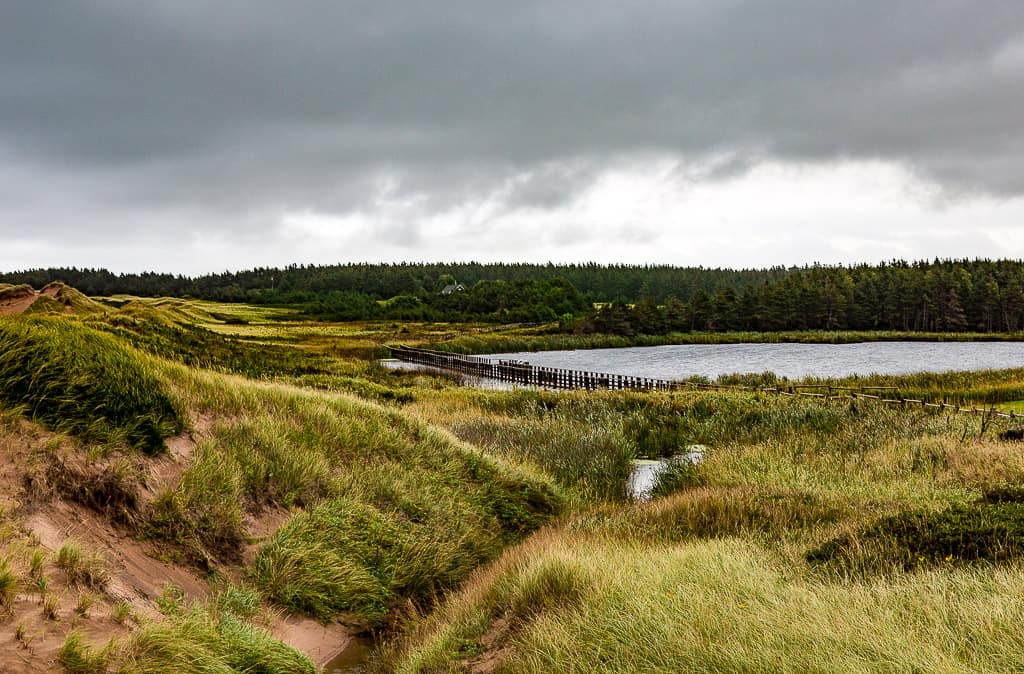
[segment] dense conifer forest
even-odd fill
[[[172,296],[297,307],[310,316],[332,320],[405,320],[515,322],[538,323],[560,320],[565,330],[619,334],[660,334],[677,331],[786,330],[886,330],[944,332],[1015,332],[1024,328],[1024,263],[1014,260],[939,260],[912,262],[897,260],[877,265],[780,267],[738,270],[691,267],[580,264],[566,265],[449,263],[354,264],[255,269],[194,277],[158,273],[114,274],[104,269],[50,268],[0,274],[0,282],[41,286],[60,279],[91,295]]]

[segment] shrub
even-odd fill
[[[885,517],[855,532],[835,538],[808,552],[807,557],[810,562],[841,568],[868,571],[899,567],[909,570],[919,566],[953,561],[1003,563],[1024,556],[1024,504],[1015,502],[981,503],[955,506],[936,512],[912,510]]]

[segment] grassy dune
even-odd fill
[[[169,366],[167,376],[193,413],[211,420],[212,438],[198,447],[193,462],[176,488],[157,497],[152,532],[181,543],[195,558],[230,559],[243,537],[243,514],[268,506],[306,508],[273,536],[257,556],[253,574],[258,586],[281,605],[327,619],[345,611],[378,626],[393,605],[408,600],[427,601],[461,581],[479,564],[497,555],[504,546],[534,529],[561,509],[561,498],[542,476],[512,467],[403,414],[347,396],[304,391],[283,385],[261,384]]]
[[[81,457],[70,459],[42,446],[32,480],[38,498],[71,498],[110,518],[110,525],[162,547],[165,558],[216,574],[240,575],[253,585],[256,601],[330,621],[341,616],[350,624],[380,630],[413,610],[424,611],[510,544],[520,541],[563,509],[563,497],[544,474],[490,455],[400,411],[355,397],[199,370],[155,358],[72,317],[0,319],[0,375],[5,415],[20,413],[78,437]],[[80,634],[70,634],[60,659],[70,671],[98,671],[109,663],[123,663],[131,671],[168,671],[185,655],[196,671],[258,671],[302,671],[309,663],[254,627],[248,617],[203,607],[175,610],[164,620],[137,628],[129,645],[101,647]],[[196,441],[182,473],[150,498],[143,498],[152,454],[162,452],[166,437],[189,427]],[[285,523],[258,542],[250,538],[246,522],[272,512]],[[240,553],[254,542],[253,561],[249,566]]]
[[[59,430],[75,433],[94,441],[114,441],[122,439],[148,453],[158,453],[164,449],[164,438],[183,429],[183,416],[152,363],[118,341],[65,319],[0,317],[0,401],[10,406],[23,406],[29,416]]]

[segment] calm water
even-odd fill
[[[633,460],[633,468],[626,484],[627,495],[637,500],[649,500],[659,477],[674,462],[698,463],[703,459],[707,448],[703,445],[691,445],[687,447],[687,451],[667,459],[655,460],[639,459]]]
[[[752,344],[684,345],[527,353],[494,354],[487,357],[528,360],[533,365],[588,371],[670,379],[678,379],[702,374],[712,379],[724,374],[772,372],[790,378],[885,374],[899,374],[928,371],[970,370],[1024,367],[1024,342],[870,342],[851,344]]]

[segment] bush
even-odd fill
[[[981,503],[959,505],[937,512],[914,510],[887,516],[857,531],[831,540],[807,553],[808,560],[815,563],[855,570],[881,570],[899,566],[907,570],[920,566],[952,561],[1004,563],[1024,556],[1024,503],[1009,502],[997,503]]]

